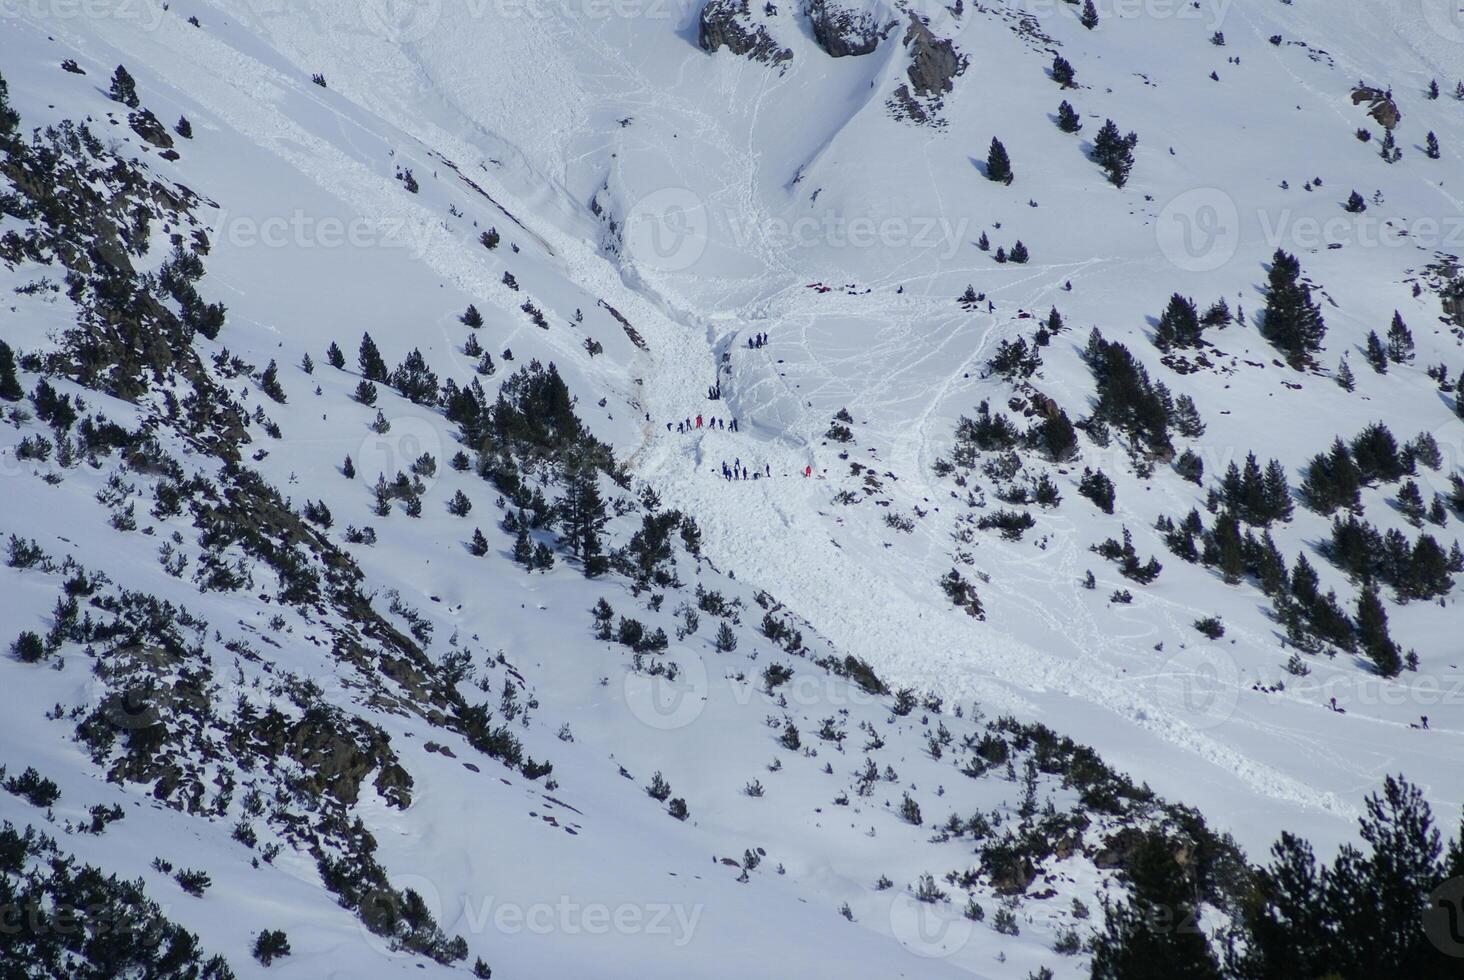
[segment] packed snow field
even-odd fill
[[[1464,283],[1456,259],[1464,233],[1464,17],[1445,2],[954,3],[516,2],[501,0],[136,1],[90,5],[39,2],[0,9],[0,70],[18,126],[0,114],[0,358],[3,511],[10,561],[0,574],[0,664],[0,818],[145,891],[198,945],[173,974],[603,976],[1118,976],[1104,912],[1147,887],[1143,841],[1159,840],[1192,886],[1183,909],[1221,957],[1248,890],[1235,884],[1285,830],[1307,837],[1323,862],[1350,843],[1385,777],[1406,775],[1449,835],[1464,798],[1464,690],[1457,608],[1464,489]],[[1362,477],[1330,504],[1315,458],[1338,440]],[[1279,296],[1288,289],[1325,329],[1288,346]],[[76,966],[41,955],[55,922],[12,947],[38,977]],[[40,847],[4,850],[7,888],[45,865]],[[1282,490],[1251,500],[1250,453]],[[65,147],[68,120],[95,135],[49,156],[20,143]]]

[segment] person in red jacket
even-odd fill
[[[703,422],[702,416],[699,413],[695,420],[695,427],[698,429],[702,428]]]
[[[811,477],[811,465],[805,467],[805,478]]]

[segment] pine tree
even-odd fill
[[[139,102],[134,79],[122,65],[118,65],[114,72],[108,94],[111,99],[134,109],[138,108]]]
[[[1166,980],[1183,977],[1187,980],[1219,980],[1220,968],[1200,925],[1194,886],[1184,868],[1174,859],[1169,841],[1160,833],[1140,835],[1125,865],[1131,896],[1125,901],[1104,903],[1104,929],[1091,940],[1092,959],[1090,977],[1094,980]]]
[[[1263,480],[1263,492],[1266,515],[1270,521],[1289,522],[1294,512],[1291,491],[1285,467],[1278,459],[1272,459],[1266,469]]]
[[[1422,525],[1426,510],[1418,484],[1411,479],[1402,484],[1396,496],[1396,503],[1400,511],[1407,520],[1416,527]]]
[[[1013,181],[1014,175],[1006,149],[999,139],[993,138],[989,148],[986,167],[986,175],[989,180],[1009,184]]]
[[[1402,663],[1398,647],[1389,635],[1387,615],[1375,586],[1368,582],[1358,597],[1355,621],[1359,643],[1363,651],[1372,661],[1376,670],[1385,677],[1394,677],[1401,671]]]
[[[387,383],[388,379],[387,366],[372,338],[364,332],[358,352],[358,367],[363,377],[369,381]]]
[[[554,554],[547,544],[541,541],[535,545],[532,563],[533,568],[540,571],[547,571],[552,568],[555,562]]]
[[[558,504],[559,519],[565,542],[573,556],[579,558],[585,577],[595,577],[608,569],[608,560],[602,551],[601,532],[607,520],[604,503],[598,490],[598,474],[592,464],[582,456],[573,455],[565,466],[565,494]]]
[[[175,131],[181,138],[188,139],[192,139],[193,133],[191,123],[186,117],[181,115],[175,126]]]
[[[1122,137],[1114,120],[1107,119],[1094,141],[1090,157],[1106,171],[1109,182],[1120,188],[1126,184],[1133,164],[1133,147],[1137,145],[1138,137],[1134,132]]]
[[[1347,392],[1353,392],[1356,386],[1355,377],[1345,356],[1339,363],[1339,366],[1335,377],[1337,384]]]
[[[15,136],[19,123],[19,114],[10,106],[8,84],[2,76],[0,76],[0,147]]]
[[[333,340],[329,346],[326,353],[328,363],[334,368],[341,369],[344,367],[344,356],[338,345]]]
[[[488,543],[480,528],[475,528],[468,547],[471,554],[477,557],[481,557],[485,555],[489,549]]]
[[[286,403],[286,395],[278,379],[278,368],[276,362],[272,359],[261,375],[260,380],[261,389],[273,400],[282,404]]]
[[[1350,194],[1344,208],[1347,212],[1356,214],[1365,212],[1368,208],[1365,199],[1354,189]]]
[[[12,348],[0,339],[0,398],[12,402],[20,400],[25,395],[18,379],[15,357]],[[3,95],[3,89],[0,89],[0,95]]]
[[[307,351],[302,356],[300,367],[302,371],[308,375],[313,374],[315,367],[314,361]]]
[[[1051,77],[1064,88],[1073,87],[1075,82],[1075,72],[1070,63],[1060,55],[1054,54],[1051,70]]]
[[[1376,373],[1381,374],[1387,373],[1388,358],[1386,349],[1375,331],[1370,331],[1366,342],[1365,357]]]
[[[1311,354],[1319,350],[1325,333],[1325,325],[1319,308],[1312,298],[1309,286],[1302,282],[1299,263],[1293,256],[1277,248],[1268,276],[1267,303],[1261,324],[1261,334],[1286,355],[1294,367],[1308,362]]]
[[[375,404],[378,392],[376,386],[369,381],[362,379],[358,384],[353,395],[354,399],[358,402],[369,407]]]
[[[1077,113],[1070,103],[1065,100],[1058,107],[1056,125],[1065,133],[1077,133],[1081,128],[1081,122]]]
[[[1014,263],[1023,264],[1029,261],[1029,253],[1026,246],[1019,240],[1015,242],[1009,255],[1009,260]]]
[[[447,508],[451,515],[461,517],[466,516],[472,509],[471,501],[461,489],[458,489],[448,503]]]
[[[472,329],[477,329],[482,327],[484,322],[483,317],[477,309],[475,305],[470,304],[467,308],[465,312],[460,318],[460,322]]]
[[[356,474],[356,469],[351,457],[348,454],[343,461],[342,472],[346,479],[354,479]]]
[[[1399,312],[1395,311],[1387,336],[1387,356],[1390,361],[1401,364],[1412,360],[1414,355],[1414,340],[1410,330],[1406,326]]]
[[[527,569],[532,570],[534,557],[533,546],[528,534],[528,529],[526,525],[520,525],[512,552],[513,560]]]
[[[1439,97],[1439,87],[1436,78],[1430,81],[1427,92],[1427,98],[1431,100],[1437,100]]]
[[[1099,19],[1096,8],[1092,0],[1084,0],[1082,11],[1080,17],[1080,23],[1087,29],[1092,30],[1097,26]]]
[[[987,252],[990,248],[989,238],[984,230],[980,235],[976,244],[979,250]],[[976,303],[974,288],[968,285],[967,291],[971,298],[969,302]]]
[[[1197,309],[1192,300],[1175,293],[1172,296],[1166,309],[1159,319],[1156,329],[1155,344],[1159,349],[1167,351],[1175,347],[1184,348],[1199,346],[1201,339],[1201,329]]]
[[[1440,158],[1440,148],[1438,140],[1434,132],[1430,131],[1426,135],[1426,139],[1425,154],[1427,158],[1436,160]]]

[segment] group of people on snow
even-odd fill
[[[674,428],[675,432],[684,434],[705,428],[708,429],[723,430],[735,432],[739,431],[737,419],[723,420],[716,417],[709,417],[704,419],[703,415],[699,414],[693,419],[689,417],[679,422],[667,422],[666,426],[668,433]]]

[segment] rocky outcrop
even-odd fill
[[[1401,112],[1393,98],[1391,90],[1382,90],[1369,86],[1357,86],[1350,95],[1355,106],[1365,102],[1369,104],[1368,114],[1387,130],[1392,131],[1401,120]]]
[[[778,46],[765,25],[754,20],[748,0],[709,0],[701,11],[698,34],[698,45],[706,52],[713,53],[725,46],[733,53],[759,62],[777,65],[792,59],[793,51]]]
[[[912,13],[909,26],[903,39],[903,44],[910,51],[911,59],[908,75],[915,94],[926,97],[938,97],[951,91],[953,87],[953,80],[965,70],[968,60],[957,51],[952,40],[936,37],[920,19]]]
[[[849,8],[828,0],[808,0],[805,9],[816,43],[831,57],[859,56],[872,53],[895,25],[894,19],[881,25],[881,19],[875,11]]]

